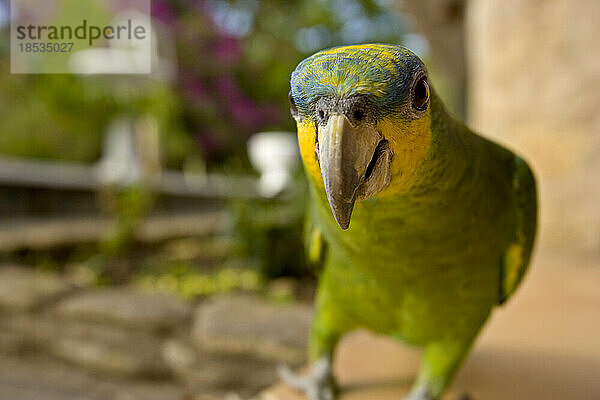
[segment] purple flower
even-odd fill
[[[197,78],[192,78],[185,81],[182,84],[188,99],[192,104],[196,104],[201,103],[205,101],[209,98],[209,92],[206,86]]]
[[[152,1],[152,16],[164,23],[168,25],[174,25],[176,21],[177,17],[175,11],[169,3],[165,1],[157,0]]]
[[[211,52],[215,57],[218,62],[227,66],[231,66],[236,64],[240,61],[241,55],[241,51],[239,42],[236,38],[229,36],[223,36],[213,43],[211,47]]]
[[[217,90],[227,110],[236,122],[248,129],[256,129],[264,122],[264,116],[262,110],[255,105],[241,90],[231,76],[221,76],[216,83]]]

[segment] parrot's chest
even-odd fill
[[[420,259],[391,254],[384,251],[365,252],[360,258],[351,253],[334,255],[328,260],[323,282],[338,299],[338,304],[347,305],[344,313],[351,316],[358,328],[362,327],[383,334],[394,335],[410,343],[419,344],[434,340],[440,335],[468,331],[484,321],[497,298],[498,282],[497,267],[486,261],[474,264],[460,262],[462,257],[443,259],[425,255]]]
[[[463,207],[446,209],[427,215],[416,207],[414,212],[410,213],[373,203],[371,209],[357,208],[351,229],[338,235],[332,246],[326,266],[328,283],[352,308],[351,312],[359,325],[380,333],[393,334],[409,342],[420,343],[435,340],[436,334],[467,331],[484,320],[497,299],[498,293],[500,259],[505,240],[504,231],[509,229],[501,223],[492,224],[485,221],[503,221],[502,210],[486,210]]]

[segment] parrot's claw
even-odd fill
[[[322,357],[314,363],[308,375],[302,376],[295,373],[286,365],[282,365],[278,367],[278,374],[283,381],[292,387],[296,389],[304,392],[308,400],[335,400],[335,384],[333,378],[330,357]]]

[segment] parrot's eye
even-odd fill
[[[358,109],[353,112],[353,116],[356,121],[360,121],[364,118],[364,114],[363,110]]]
[[[413,97],[413,106],[416,110],[420,111],[424,111],[427,107],[429,102],[430,94],[429,87],[426,78],[422,76],[417,82],[414,88]]]
[[[296,117],[298,114],[298,110],[292,94],[291,89],[288,95],[288,99],[290,104],[290,111],[292,115],[292,116]]]

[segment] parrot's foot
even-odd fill
[[[403,399],[405,400],[436,400],[431,394],[429,389],[425,387],[421,387],[411,391],[408,396]]]
[[[433,396],[427,388],[417,388],[419,389],[412,390],[409,394],[404,400],[436,400],[437,398]],[[463,393],[457,400],[473,400],[471,396],[467,393]]]
[[[308,400],[334,400],[336,390],[332,372],[331,361],[330,357],[322,357],[314,363],[308,375],[304,376],[297,375],[287,366],[283,365],[278,368],[278,374],[283,381],[292,387],[305,393]]]

